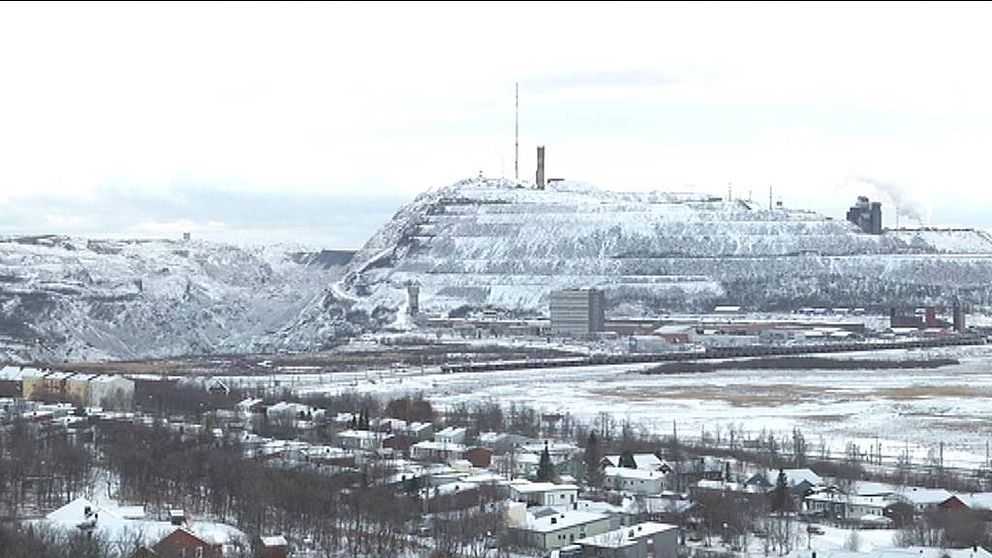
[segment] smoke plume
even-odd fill
[[[916,202],[911,199],[909,194],[901,187],[894,183],[877,180],[866,176],[852,176],[846,181],[848,186],[857,188],[862,191],[867,190],[871,192],[865,192],[869,198],[879,199],[884,203],[891,204],[898,212],[900,219],[908,219],[916,222],[921,225],[925,224],[927,211]]]

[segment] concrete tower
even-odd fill
[[[536,182],[537,188],[543,190],[545,187],[545,146],[537,146],[537,159]]]

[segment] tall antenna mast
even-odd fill
[[[771,185],[769,185],[768,204],[768,209],[771,210],[773,209],[773,189]]]
[[[519,180],[519,84],[515,82],[515,162],[514,160],[515,168],[515,180]]]

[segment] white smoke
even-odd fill
[[[877,180],[866,176],[852,176],[846,180],[845,185],[858,190],[871,199],[881,201],[885,204],[891,204],[898,213],[900,219],[908,219],[922,226],[928,221],[928,211],[920,204],[912,199],[910,194],[902,187],[894,183]]]

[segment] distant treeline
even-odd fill
[[[819,357],[773,357],[747,360],[739,360],[716,362],[678,362],[662,364],[642,371],[643,374],[674,374],[712,372],[723,370],[754,370],[758,369],[785,370],[857,370],[902,369],[930,369],[959,364],[958,359],[944,358],[910,359],[906,360],[864,359],[850,360]]]

